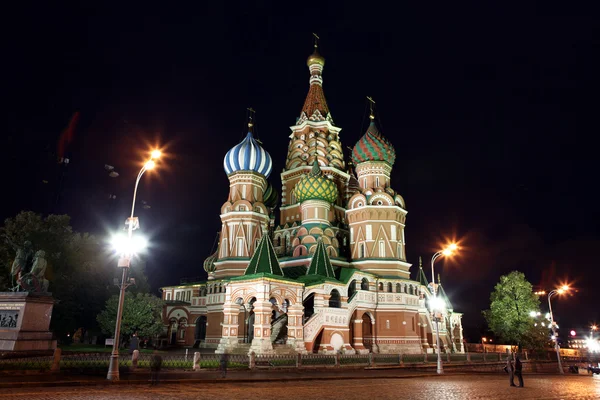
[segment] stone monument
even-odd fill
[[[52,350],[56,348],[56,341],[49,329],[54,303],[54,299],[48,291],[49,281],[44,277],[47,264],[44,250],[38,250],[34,255],[31,243],[27,241],[24,245],[16,250],[16,256],[11,269],[12,281],[15,285],[10,292],[0,292],[0,351],[29,351]]]

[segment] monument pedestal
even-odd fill
[[[29,351],[52,350],[56,348],[56,340],[52,339],[52,333],[49,329],[54,301],[50,293],[16,292],[0,292],[0,351]]]

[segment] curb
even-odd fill
[[[173,384],[180,384],[184,383],[191,384],[197,383],[208,384],[250,383],[265,382],[314,381],[339,380],[362,379],[403,379],[433,377],[440,375],[434,374],[396,375],[378,376],[342,376],[320,377],[294,377],[253,379],[249,378],[227,379],[200,379],[196,378],[188,379],[164,379],[160,380],[160,385]],[[150,380],[121,380],[113,382],[106,380],[82,380],[80,381],[27,382],[14,382],[0,383],[0,389],[4,388],[57,387],[99,386],[124,385],[148,385]]]

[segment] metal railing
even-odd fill
[[[278,354],[266,355],[228,354],[225,358],[220,354],[209,354],[196,352],[189,354],[161,353],[161,369],[174,370],[220,369],[222,361],[227,360],[227,368],[240,369],[267,368],[333,367],[405,366],[407,367],[434,366],[437,360],[437,355],[433,353],[399,354],[370,353],[366,354]],[[111,353],[61,353],[58,349],[54,355],[44,355],[28,356],[19,354],[0,357],[0,371],[16,371],[20,370],[41,371],[53,371],[64,370],[72,372],[91,372],[108,369]],[[491,365],[505,362],[507,353],[443,353],[442,358],[445,365],[467,365],[471,366],[479,364]],[[119,368],[138,370],[150,369],[154,355],[149,353],[138,353],[134,356],[120,357]],[[576,365],[600,363],[600,355],[590,357],[563,357],[565,364]],[[553,363],[545,357],[534,357],[522,355],[520,359]]]

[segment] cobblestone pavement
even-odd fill
[[[442,377],[368,380],[363,379],[322,381],[237,383],[195,384],[188,383],[176,384],[165,384],[154,387],[143,385],[128,385],[81,387],[7,389],[0,396],[0,400],[11,399],[89,399],[93,400],[114,399],[230,399],[234,400],[241,399],[320,399],[324,400],[355,399],[446,399],[450,400],[463,399],[593,399],[600,399],[600,378],[585,376],[549,376],[539,375],[525,376],[525,388],[508,387],[508,377],[493,375],[447,375]]]

